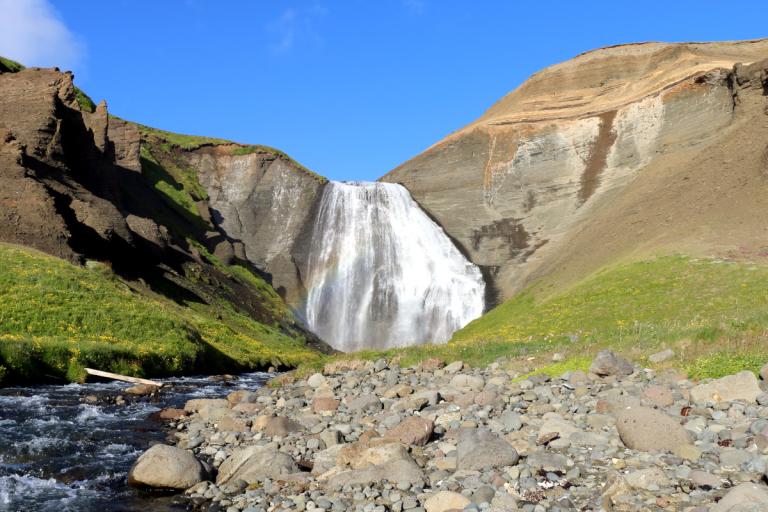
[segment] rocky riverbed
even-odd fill
[[[383,360],[337,362],[304,380],[285,375],[266,388],[237,390],[225,398],[189,400],[182,411],[167,411],[177,446],[156,445],[140,457],[129,476],[133,484],[184,489],[194,510],[235,512],[298,511],[428,512],[505,510],[548,511],[585,510],[630,511],[645,510],[735,512],[768,510],[768,487],[764,481],[768,458],[768,399],[764,383],[748,371],[705,383],[693,383],[676,372],[658,374],[623,360],[609,352],[600,352],[588,372],[572,371],[554,379],[541,374],[522,379],[500,362],[481,369],[431,360],[407,369]]]

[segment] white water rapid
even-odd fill
[[[423,212],[403,186],[389,183],[357,182],[353,183],[331,182],[324,189],[312,236],[308,261],[307,290],[305,317],[310,329],[333,347],[344,352],[370,348],[388,348],[431,342],[439,343],[447,341],[453,333],[483,312],[485,285],[479,269],[464,257],[440,227]]]

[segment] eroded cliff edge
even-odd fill
[[[709,254],[736,249],[757,254],[768,216],[765,176],[766,126],[765,74],[768,40],[729,43],[675,44],[651,43],[620,46],[593,51],[540,71],[489,109],[482,117],[385,175],[381,180],[402,183],[477,265],[481,265],[500,302],[538,277],[558,275],[559,286],[626,255],[660,249]]]

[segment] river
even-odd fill
[[[234,390],[243,388],[254,389],[263,385],[270,375],[266,373],[243,374],[233,382],[216,382],[206,377],[190,377],[166,380],[168,387],[154,398],[126,398],[127,405],[114,405],[114,399],[128,385],[118,382],[0,388],[0,512],[34,511],[39,512],[166,512],[186,509],[177,497],[164,493],[155,493],[129,488],[126,483],[127,472],[138,456],[151,445],[166,440],[166,429],[163,423],[150,417],[154,413],[166,407],[181,407],[189,398],[221,397]],[[88,403],[89,398],[94,396],[99,398],[95,403]]]

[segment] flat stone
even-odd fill
[[[303,430],[303,426],[299,423],[287,417],[277,416],[279,417],[268,417],[262,422],[258,423],[260,427],[263,423],[263,428],[257,428],[257,430],[262,430],[268,437],[283,437],[291,433],[299,432]],[[257,427],[257,423],[254,422],[254,427]],[[260,420],[263,417],[259,417]]]
[[[463,510],[466,506],[471,504],[471,501],[461,494],[449,491],[441,491],[429,497],[424,503],[424,506],[427,512],[446,512],[450,511]]]
[[[755,403],[757,398],[762,392],[759,386],[757,379],[753,373],[749,371],[743,371],[734,375],[730,375],[710,382],[693,387],[690,391],[691,401],[695,403],[703,403],[710,402],[715,403],[728,402],[738,400],[743,400],[749,403]]]
[[[668,407],[675,403],[674,397],[672,391],[666,387],[658,385],[652,385],[644,391],[643,397],[654,405],[661,407]]]
[[[298,472],[298,467],[290,455],[280,452],[273,447],[263,446],[250,446],[236,449],[219,467],[216,483],[220,485],[229,481],[240,479],[249,484],[260,482],[267,478],[272,478]]]
[[[328,480],[328,486],[332,488],[340,488],[346,485],[363,485],[378,484],[387,480],[399,484],[404,483],[412,485],[419,484],[424,481],[424,474],[415,462],[407,460],[395,460],[378,466],[374,466],[359,470],[354,470],[344,471],[332,476]]]
[[[483,378],[479,376],[462,374],[458,374],[451,379],[450,384],[454,388],[465,391],[479,391],[483,389],[485,383]]]
[[[626,483],[631,487],[638,489],[653,490],[669,485],[669,480],[661,469],[654,467],[646,468],[631,472],[625,476]]]
[[[429,440],[432,434],[434,425],[432,421],[416,416],[412,416],[407,418],[386,433],[384,438],[397,441],[406,445],[413,445],[424,446]]]
[[[655,409],[639,406],[641,407],[628,407],[617,412],[617,428],[622,442],[629,448],[644,451],[673,451],[680,446],[690,444],[690,438],[686,430],[673,418]]]
[[[350,399],[346,404],[346,405],[349,410],[354,412],[361,411],[373,412],[382,410],[383,406],[380,399],[378,397],[371,395],[366,395]]]
[[[733,488],[717,503],[710,508],[710,512],[737,512],[741,510],[748,510],[750,509],[740,508],[746,505],[761,505],[765,506],[765,510],[768,510],[768,489],[765,485],[752,483],[743,483]],[[762,509],[753,509],[757,511]]]
[[[567,469],[568,459],[563,455],[546,451],[539,451],[529,454],[526,460],[526,464],[535,469],[550,472],[566,473]]]
[[[340,404],[340,401],[334,398],[320,396],[322,397],[315,397],[312,402],[312,407],[313,411],[317,413],[330,412],[335,412],[338,408]]]
[[[698,487],[716,489],[722,487],[724,481],[719,477],[708,472],[697,470],[691,472],[689,479]]]

